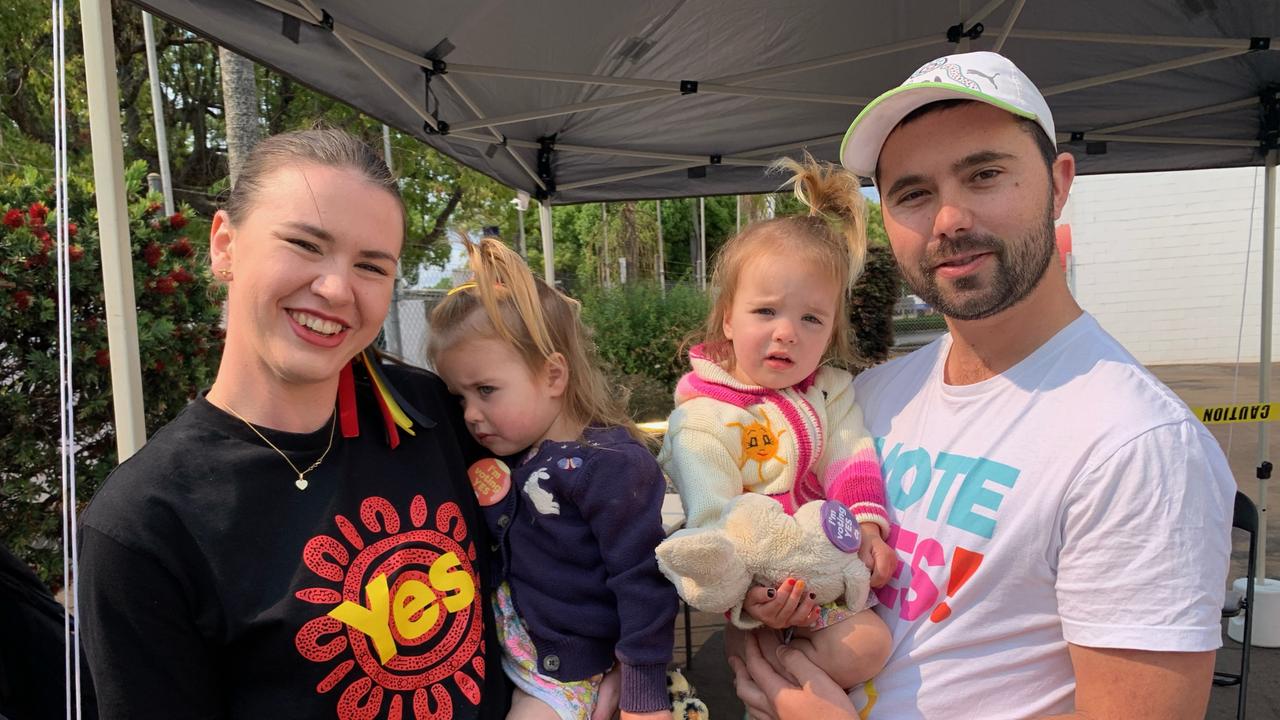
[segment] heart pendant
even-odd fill
[[[305,490],[308,486],[308,482],[304,477],[299,477],[295,482],[296,487],[300,490]]]

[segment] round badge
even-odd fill
[[[828,500],[820,507],[820,513],[824,530],[829,541],[836,547],[846,553],[856,553],[861,543],[861,535],[858,525],[848,508],[842,503],[832,500]]]
[[[499,502],[507,495],[511,486],[511,473],[509,467],[501,460],[494,458],[487,458],[474,463],[468,470],[468,476],[476,495],[478,501],[481,506],[490,506]]]

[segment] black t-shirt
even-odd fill
[[[383,420],[368,380],[357,373],[360,436],[345,439],[339,426],[327,459],[307,477],[307,490],[295,488],[296,473],[244,423],[199,397],[108,478],[83,515],[80,590],[81,627],[104,718],[330,718],[443,717],[487,719],[504,717],[509,701],[485,586],[489,544],[465,473],[475,448],[443,383],[434,374],[388,366],[390,380],[408,402],[436,424],[400,433],[401,446],[389,450]],[[310,434],[261,431],[301,469],[311,464],[329,443],[330,425]]]

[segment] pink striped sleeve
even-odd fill
[[[874,447],[863,447],[850,458],[833,463],[828,472],[826,495],[828,499],[836,500],[848,506],[859,523],[871,522],[881,526],[882,536],[887,535],[889,525],[885,505],[884,485],[881,477],[878,459]]]

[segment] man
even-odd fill
[[[1228,562],[1230,517],[1235,484],[1219,446],[1189,411],[1074,302],[1055,254],[1054,227],[1074,180],[1074,158],[1055,149],[1053,120],[1040,92],[1009,60],[983,51],[937,59],[867,106],[846,134],[841,159],[853,172],[876,179],[886,227],[900,269],[909,287],[946,316],[949,334],[921,350],[861,374],[855,384],[871,433],[877,437],[901,572],[880,594],[882,615],[893,633],[893,652],[882,674],[851,696],[866,718],[1203,718],[1220,634],[1219,616]],[[761,634],[744,664],[734,660],[740,694],[757,717],[832,717],[854,710],[799,655]]]

